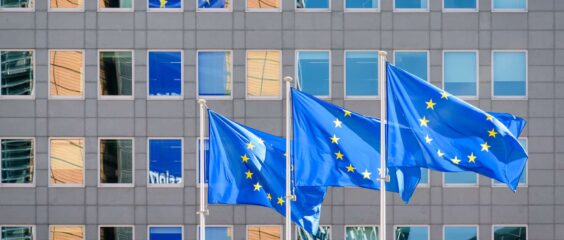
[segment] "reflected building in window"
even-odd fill
[[[133,226],[100,226],[99,231],[99,240],[134,240]]]
[[[107,185],[129,185],[133,183],[133,156],[132,147],[133,141],[130,139],[100,139],[99,147],[100,151],[99,153],[100,161],[99,169],[100,179],[99,178],[100,184]]]
[[[0,51],[0,96],[21,96],[32,95],[33,91],[34,81],[33,51]]]
[[[101,51],[99,56],[100,60],[99,64],[100,96],[132,96],[133,75],[132,52],[130,51]]]
[[[0,159],[1,163],[0,167],[1,173],[1,184],[31,184],[34,180],[34,166],[35,162],[34,149],[34,141],[31,139],[0,139],[0,148],[1,154]]]

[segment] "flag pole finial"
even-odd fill
[[[282,79],[286,82],[293,82],[293,78],[289,76],[286,76]]]
[[[205,105],[207,101],[204,99],[201,98],[196,101],[201,105]]]
[[[378,51],[378,54],[381,56],[387,56],[387,52],[385,51]]]

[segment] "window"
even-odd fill
[[[430,170],[425,168],[421,168],[421,176],[420,180],[419,185],[423,187],[428,187],[430,182],[429,180]]]
[[[395,229],[395,240],[429,240],[429,228],[426,226],[396,226]]]
[[[477,97],[478,68],[477,51],[445,51],[443,57],[443,89],[453,95],[460,97],[468,97],[473,98]]]
[[[33,10],[34,6],[34,0],[0,0],[0,11],[19,11],[26,10],[30,11]]]
[[[49,184],[53,186],[83,186],[84,182],[84,160],[85,156],[84,143],[84,139],[80,138],[55,138],[50,139],[49,152],[49,170],[50,180]]]
[[[84,227],[82,226],[69,226],[51,225],[49,231],[49,240],[83,240],[85,239],[84,234]]]
[[[83,51],[73,50],[51,50],[49,60],[49,89],[50,97],[67,99],[74,98],[82,99],[84,95],[84,59]]]
[[[345,0],[345,10],[348,11],[378,11],[379,9],[379,1],[381,0]]]
[[[331,240],[331,227],[329,226],[320,226],[318,232],[316,236],[313,236],[308,232],[300,227],[296,227],[296,235],[297,240]]]
[[[231,0],[197,0],[198,7],[198,11],[226,11],[231,11],[232,9],[232,4]]]
[[[34,85],[34,51],[0,51],[0,97],[21,98],[28,98],[33,95]]]
[[[427,11],[428,9],[428,0],[394,0],[394,10],[397,11]]]
[[[296,76],[296,80],[300,89],[305,92],[320,97],[330,97],[330,51],[297,51]]]
[[[528,162],[527,160],[526,166],[523,173],[522,174],[519,179],[519,183],[518,186],[527,186],[527,182],[528,176],[527,178],[528,172]],[[521,145],[523,146],[526,151],[528,151],[528,147],[527,138],[519,138],[518,140]],[[498,181],[497,180],[493,180],[493,186],[503,187],[507,185],[506,184]]]
[[[404,70],[428,82],[429,70],[428,51],[394,51],[394,60],[395,66]]]
[[[446,11],[477,11],[477,0],[443,0],[443,10]]]
[[[209,160],[209,140],[210,139],[206,138],[204,140],[204,162],[205,164],[204,169],[206,170],[204,178],[204,183],[207,184],[208,180],[208,173],[210,172],[206,171],[210,168],[208,168]],[[197,138],[197,140],[196,147],[197,145],[196,152],[196,156],[197,178],[196,182],[199,184],[200,183],[199,176],[199,162],[200,164],[199,155],[200,154],[199,151],[200,143],[199,139],[201,138]]]
[[[330,7],[330,1],[328,0],[295,0],[296,2],[296,8],[299,10],[315,10],[313,11],[319,10],[328,11]]]
[[[254,225],[250,226],[247,226],[247,240],[273,240],[282,239],[282,230],[281,226],[275,225]]]
[[[379,235],[378,228],[379,227],[373,226],[345,226],[345,240],[356,240],[360,239],[371,240],[378,240]]]
[[[125,98],[131,99],[133,96],[133,53],[130,51],[99,51],[99,93],[101,97],[108,98],[122,99]]]
[[[526,11],[527,9],[527,0],[492,0],[492,7],[493,11]]]
[[[148,239],[151,240],[182,240],[183,238],[183,227],[181,226],[149,226],[148,235]]]
[[[181,11],[182,9],[182,0],[147,0],[148,2],[148,10],[151,11]]]
[[[345,96],[351,98],[373,98],[378,96],[378,51],[345,51]]]
[[[133,9],[133,0],[98,0],[99,4],[99,9],[105,11],[132,11]]]
[[[493,60],[492,58],[493,80],[493,94],[494,98],[501,97],[527,97],[527,55],[526,51],[492,51]]]
[[[280,11],[281,7],[280,0],[246,0],[247,8],[247,10],[252,11]]]
[[[247,53],[247,65],[246,63],[247,71],[247,97],[258,99],[264,98],[271,99],[281,99],[281,52],[272,50],[261,51],[255,50],[249,50]]]
[[[99,240],[134,240],[134,237],[133,226],[100,226],[99,231]]]
[[[148,97],[153,99],[158,98],[163,98],[168,99],[173,98],[182,99],[182,82],[183,68],[182,51],[148,51]]]
[[[232,240],[233,238],[233,228],[230,226],[206,226],[205,232],[206,236],[206,239],[217,240]],[[200,239],[199,234],[199,229],[200,227],[198,225],[198,238],[196,239]]]
[[[478,239],[478,227],[474,226],[444,226],[443,231],[443,239],[446,240],[465,240]]]
[[[494,225],[493,228],[493,240],[527,240],[528,238],[527,231],[527,227],[525,226],[512,226]]]
[[[476,186],[478,185],[478,181],[477,174],[473,172],[446,172],[444,173],[443,174],[444,182],[444,186]]]
[[[35,162],[34,143],[34,139],[18,138],[4,138],[0,140],[0,149],[1,155],[0,157],[1,185],[7,186],[10,185],[14,186],[25,185],[29,185],[34,183]]]
[[[209,98],[220,98],[224,99],[226,98],[230,99],[232,96],[232,55],[231,51],[198,51],[198,60],[197,64],[198,78],[198,96]]]
[[[33,240],[35,236],[33,227],[31,226],[2,226],[0,227],[1,231],[1,236],[0,240]]]
[[[49,0],[49,10],[52,11],[82,11],[83,9],[84,4],[83,0]]]
[[[183,143],[182,139],[148,139],[149,157],[149,184],[153,186],[181,185],[183,182],[183,153],[182,148]]]
[[[99,184],[105,186],[129,186],[133,185],[133,163],[133,139],[100,139],[99,146]]]

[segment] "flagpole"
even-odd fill
[[[206,207],[205,196],[205,155],[204,148],[205,140],[204,142],[205,134],[204,136],[205,124],[205,119],[206,99],[198,99],[200,110],[200,120],[199,124],[200,128],[199,139],[199,209],[198,213],[200,226],[199,231],[200,240],[205,240],[205,229],[206,227],[205,216],[209,213]]]
[[[286,187],[286,191],[285,220],[285,240],[291,240],[291,206],[290,202],[293,200],[293,196],[291,192],[291,142],[290,138],[291,120],[291,93],[291,85],[294,78],[287,76],[284,78],[286,89],[286,151]]]
[[[387,153],[386,130],[387,119],[386,90],[387,85],[386,72],[386,59],[387,53],[384,51],[379,51],[379,61],[378,68],[380,84],[381,100],[380,98],[381,107],[381,111],[380,118],[381,116],[380,133],[380,178],[380,235],[379,240],[386,240],[386,192],[387,170],[386,158]]]

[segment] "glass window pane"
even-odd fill
[[[428,82],[428,52],[407,52],[401,51],[403,52],[394,52],[394,58],[395,66],[404,70]]]
[[[473,172],[445,172],[444,175],[444,184],[463,185],[476,185],[477,183],[477,174]]]
[[[13,95],[32,95],[34,80],[33,57],[33,51],[0,51],[0,92],[2,96]]]
[[[77,97],[83,96],[83,51],[50,51],[50,60],[49,64],[50,76],[50,96]]]
[[[247,51],[247,95],[250,97],[280,97],[281,91],[281,51]]]
[[[103,226],[105,227],[100,227],[100,232],[99,234],[100,240],[133,240],[133,227],[119,227]]]
[[[229,0],[198,0],[198,8],[203,9],[229,9],[231,4],[231,1]]]
[[[99,8],[132,8],[132,0],[99,0]]]
[[[149,227],[149,240],[182,240],[183,232],[182,227]]]
[[[133,170],[132,139],[101,139],[99,148],[100,150],[100,183],[107,184],[129,184],[133,183],[132,178]]]
[[[206,239],[209,240],[232,240],[233,238],[233,231],[232,227],[224,226],[206,226]],[[198,225],[198,239],[200,239],[199,234],[199,229],[200,227]]]
[[[26,184],[33,183],[34,167],[34,147],[33,140],[29,139],[0,139],[1,147],[0,145],[1,153],[1,183],[6,184]]]
[[[182,8],[182,0],[148,0],[149,8],[152,9],[178,9]]]
[[[60,226],[56,225],[54,226],[50,226],[50,240],[83,240],[84,238],[84,228],[81,226]]]
[[[280,0],[247,0],[247,8],[250,9],[275,9],[280,8]]]
[[[2,226],[1,229],[1,240],[33,240],[33,228],[30,226]]]
[[[454,9],[475,9],[476,7],[476,0],[444,0],[444,8],[447,9],[449,8]]]
[[[346,8],[353,9],[375,9],[379,8],[378,4],[378,0],[345,0],[346,2]]]
[[[50,184],[73,184],[82,185],[84,177],[84,139],[52,139],[50,142],[50,164],[49,162],[50,170]]]
[[[231,66],[232,62],[231,57],[231,53],[227,51],[215,51],[205,52],[198,52],[198,90],[199,96],[231,96],[231,83],[232,79]]]
[[[395,8],[398,9],[427,9],[428,1],[429,0],[395,0]]]
[[[297,51],[297,80],[301,88],[301,90],[307,93],[318,96],[329,96],[329,80],[330,72],[329,59],[330,55],[328,51]]]
[[[527,180],[528,162],[522,174],[519,179],[519,185],[525,185],[527,184]],[[523,146],[527,152],[528,150],[527,139],[525,138],[519,138],[518,140],[522,147]],[[505,185],[505,183],[500,182],[496,180],[492,180],[494,181],[494,185]]]
[[[377,226],[347,226],[345,230],[345,239],[348,240],[357,240],[361,239],[364,240],[378,240],[379,235]]]
[[[99,74],[100,80],[100,94],[103,96],[132,96],[132,76],[133,72],[132,57],[132,52],[120,51],[122,52],[100,52]]]
[[[526,96],[526,81],[527,67],[526,52],[494,52],[493,57],[493,64],[494,96]]]
[[[316,236],[312,236],[310,233],[303,229],[299,227],[295,228],[297,229],[297,240],[331,240],[331,227],[329,226],[320,226],[318,233]]]
[[[300,9],[320,9],[329,8],[329,0],[296,0],[296,7]]]
[[[0,0],[0,8],[33,8],[34,0]]]
[[[456,96],[477,96],[477,57],[475,52],[444,52],[444,90]]]
[[[179,51],[172,52],[156,51],[150,51],[148,56],[149,60],[149,68],[148,72],[149,76],[149,96],[180,96],[182,93],[182,53]]]
[[[445,226],[444,231],[444,240],[474,240],[478,239],[477,227],[469,226]]]
[[[210,169],[208,168],[209,160],[209,139],[207,138],[205,139],[204,140],[204,162],[205,164],[204,169],[206,170]],[[199,137],[196,144],[197,145],[196,154],[196,160],[198,169],[197,170],[197,183],[200,183],[199,176],[199,148],[200,144]],[[208,183],[208,179],[209,172],[206,171],[205,173],[204,180],[205,183]]]
[[[396,227],[395,232],[395,240],[428,240],[428,227],[418,227],[402,226],[400,227]]]
[[[50,4],[49,7],[53,9],[81,9],[83,6],[83,0],[50,0]]]
[[[494,10],[525,10],[527,7],[527,0],[492,0],[493,2],[493,6]]]
[[[495,226],[494,229],[494,240],[527,240],[527,228],[523,226]]]
[[[257,225],[259,226],[248,226],[247,229],[247,240],[281,240],[282,236],[281,226],[263,226]]]
[[[429,169],[421,168],[421,175],[420,182],[418,183],[423,184],[429,184],[429,175],[430,171]]]
[[[179,139],[149,139],[149,183],[152,184],[164,185],[169,184],[181,184],[183,179],[182,176],[182,141]]]
[[[367,52],[360,52],[354,51],[354,52],[345,52],[346,64],[346,96],[378,96],[378,52],[373,51]]]

